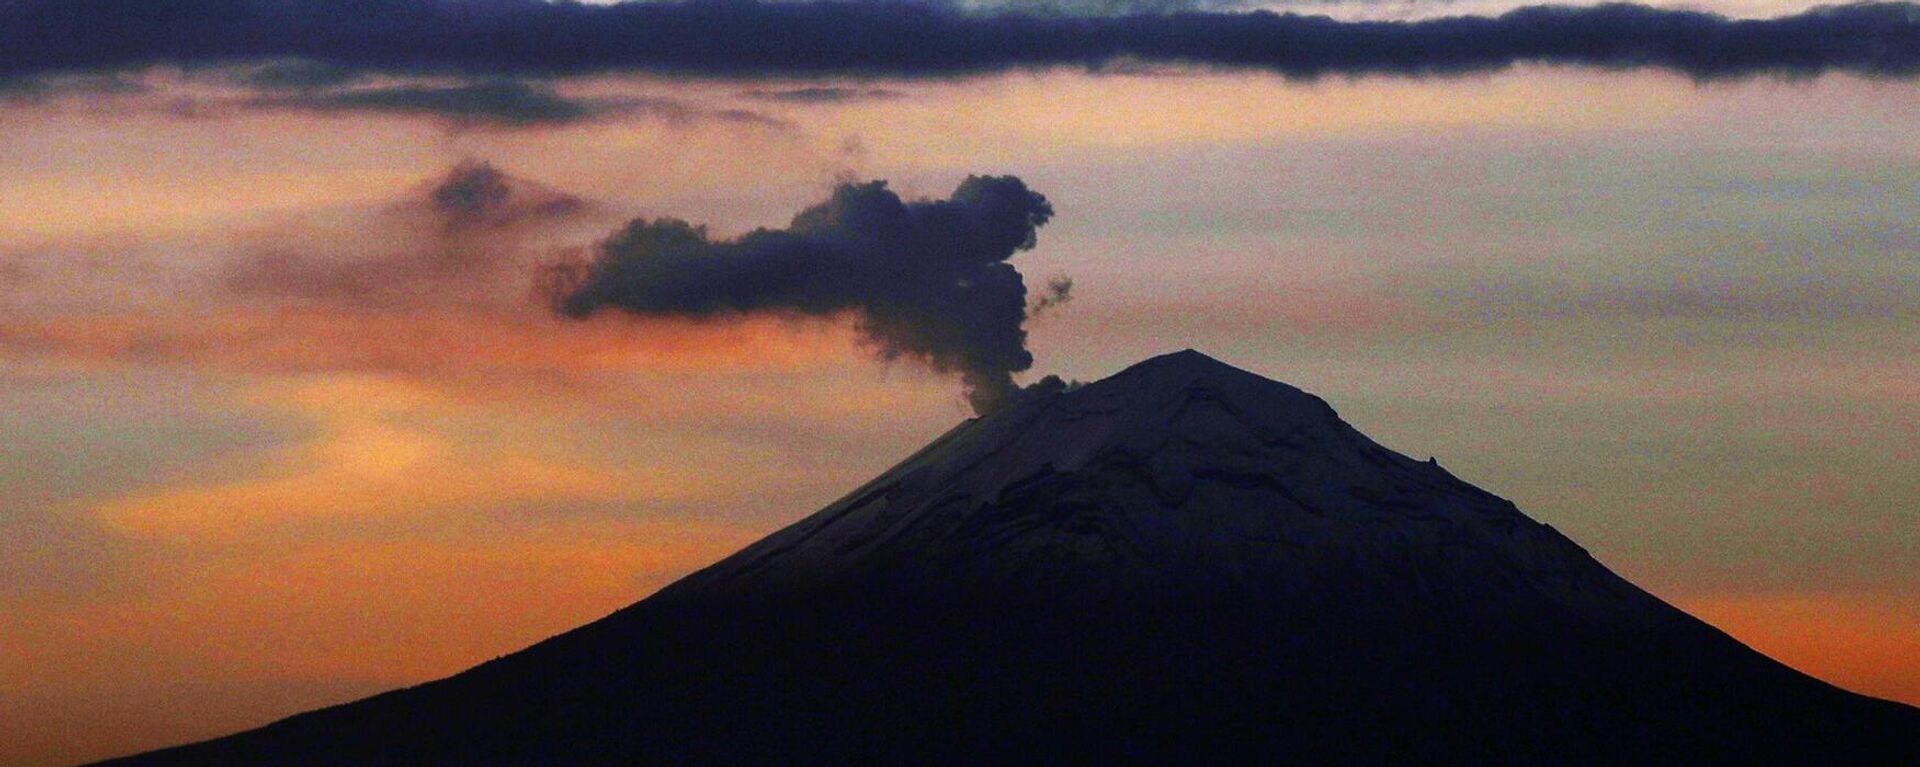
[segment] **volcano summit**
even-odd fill
[[[113,762],[122,765],[1252,764],[1345,765],[1920,764],[1920,710],[1843,691],[1776,663],[1616,576],[1565,537],[1436,466],[1386,450],[1345,423],[1319,398],[1188,351],[1151,359],[1092,385],[1032,389],[992,415],[967,421],[841,501],[609,617],[447,679],[288,719],[254,731]]]

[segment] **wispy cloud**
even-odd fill
[[[504,298],[529,296],[526,280],[540,251],[533,241],[570,222],[590,217],[594,207],[583,199],[504,172],[487,163],[470,160],[458,164],[425,190],[357,222],[354,227],[375,236],[336,235],[294,224],[259,233],[225,272],[224,289],[239,295],[301,300],[363,308],[421,307],[438,301],[498,306]]]
[[[646,117],[679,123],[702,122],[742,123],[785,130],[789,124],[776,117],[738,108],[708,108],[669,98],[630,96],[611,98],[585,98],[563,95],[550,86],[515,80],[495,80],[452,84],[405,84],[340,88],[308,88],[256,94],[239,102],[244,108],[258,110],[288,109],[323,114],[367,113],[425,117],[440,120],[457,129],[486,128],[519,128],[560,125],[624,116]]]
[[[261,95],[245,102],[246,106],[261,109],[292,109],[324,113],[349,113],[362,112],[428,116],[442,119],[459,126],[490,125],[518,126],[573,123],[601,115],[603,106],[563,97],[552,90],[516,81],[500,81],[442,86],[412,84]]]
[[[810,86],[781,89],[752,89],[742,93],[743,97],[763,101],[808,104],[813,103],[837,103],[853,101],[868,101],[896,99],[905,96],[902,91],[880,88],[855,88],[832,86]]]
[[[0,76],[0,105],[24,103],[38,103],[66,98],[108,95],[130,95],[148,92],[148,87],[137,79],[118,73],[80,73],[76,74],[55,74]]]

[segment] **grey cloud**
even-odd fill
[[[269,62],[243,67],[228,74],[228,78],[237,85],[265,91],[296,91],[338,87],[348,85],[364,78],[366,73],[346,67],[322,62],[295,59]]]
[[[553,288],[557,311],[576,318],[613,308],[638,315],[719,318],[756,314],[826,316],[853,313],[861,331],[884,358],[910,358],[961,376],[975,410],[984,413],[996,408],[1017,390],[1011,375],[1033,365],[1026,346],[1027,292],[1022,276],[1007,260],[1036,244],[1036,231],[1054,214],[1051,205],[1017,178],[972,176],[946,200],[903,200],[881,181],[841,184],[827,201],[799,212],[786,229],[759,229],[733,240],[715,240],[702,228],[677,219],[635,220],[601,244],[590,260],[556,267]]]
[[[498,81],[444,86],[416,84],[302,92],[259,96],[247,102],[249,108],[292,109],[325,113],[342,112],[363,112],[426,116],[442,119],[457,126],[489,125],[514,127],[574,123],[598,116],[603,110],[593,104],[563,97],[551,89],[517,81]]]
[[[64,98],[107,95],[131,95],[145,93],[150,89],[143,83],[123,73],[94,74],[80,73],[33,76],[0,77],[0,104],[41,103]]]

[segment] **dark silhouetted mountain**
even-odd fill
[[[1441,469],[1383,448],[1342,421],[1322,399],[1187,351],[1153,359],[1085,387],[1033,389],[995,414],[966,422],[841,501],[609,617],[447,679],[284,720],[254,731],[114,762],[123,765],[1283,764],[1288,765],[1803,765],[1920,765],[1920,710],[1845,692],[1770,660],[1614,575],[1566,537]]]

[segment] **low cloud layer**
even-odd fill
[[[840,185],[828,201],[799,212],[787,229],[758,229],[734,240],[715,240],[702,228],[677,219],[635,220],[601,244],[589,261],[558,267],[554,289],[557,310],[581,318],[609,308],[653,317],[732,318],[760,315],[829,316],[853,313],[861,331],[884,358],[911,358],[962,377],[976,412],[990,412],[1017,390],[1012,375],[1033,365],[1023,326],[1029,314],[1024,278],[1007,260],[1036,244],[1036,230],[1054,214],[1049,202],[1016,177],[969,177],[945,200],[903,200],[882,181]],[[1070,291],[1070,283],[1060,282],[1047,293],[1056,303]]]
[[[741,75],[830,73],[942,75],[1044,66],[1100,66],[1133,62],[1248,67],[1307,77],[1329,74],[1428,74],[1489,70],[1524,63],[1677,70],[1699,77],[1817,73],[1836,69],[1890,77],[1920,74],[1920,7],[1906,2],[1827,7],[1773,20],[1735,20],[1707,13],[1626,5],[1524,7],[1499,16],[1357,22],[1270,13],[1143,13],[1118,16],[972,12],[947,4],[828,2],[630,2],[607,6],[525,0],[375,0],[344,14],[328,0],[23,0],[0,5],[0,76],[54,71],[299,59],[355,70],[440,70],[476,75],[561,74],[624,70]]]

